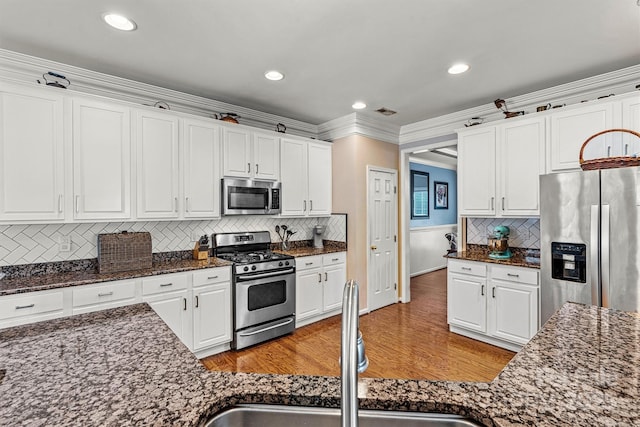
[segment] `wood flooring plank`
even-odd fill
[[[360,376],[373,377],[467,381],[491,381],[516,353],[449,332],[446,320],[446,269],[411,278],[411,302],[407,304],[400,303],[385,307],[360,317],[360,326],[364,339],[366,352],[370,362],[369,368]],[[320,375],[338,376],[341,372],[338,361],[340,353],[340,315],[295,330],[293,334],[246,349],[226,352],[203,359],[204,366],[211,370],[283,374]]]

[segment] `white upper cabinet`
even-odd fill
[[[65,159],[64,155],[63,98],[55,89],[44,88],[32,89],[1,85],[0,90],[0,221],[61,221],[65,218],[64,206],[65,202],[64,179]]]
[[[235,125],[223,127],[222,137],[223,141],[223,175],[230,177],[251,178],[263,180],[278,180],[280,175],[280,137],[263,132],[253,132],[246,128]]]
[[[540,118],[513,121],[460,133],[458,144],[459,158],[458,168],[459,198],[460,202],[459,209],[461,215],[478,216],[520,216],[539,215],[539,175],[545,172],[544,140],[545,134],[545,120]]]
[[[629,98],[622,101],[622,128],[640,133],[640,92]],[[636,155],[640,156],[640,138],[636,138],[631,135],[625,135],[623,139],[622,155]]]
[[[131,219],[131,173],[130,158],[131,154],[130,133],[130,108],[114,104],[82,99],[73,99],[73,204],[74,218],[80,220],[93,219]]]
[[[458,173],[459,211],[460,215],[481,216],[495,216],[496,190],[496,175],[495,171],[496,165],[496,132],[495,127],[487,127],[481,129],[460,133],[458,141]]]
[[[327,143],[321,143],[295,139],[283,138],[281,142],[281,173],[282,191],[281,216],[308,216],[327,215],[331,214],[332,200],[331,146]]]
[[[568,170],[580,170],[579,160],[581,147],[590,136],[605,130],[620,126],[620,102],[600,102],[592,105],[582,105],[572,108],[566,106],[566,110],[554,112],[550,117],[550,128],[549,151],[550,159],[547,170],[549,172],[556,172]],[[608,151],[603,145],[599,147],[589,147],[589,152],[584,154],[584,159],[607,157]],[[601,151],[590,151],[595,149]]]
[[[543,118],[533,118],[498,126],[498,157],[499,184],[496,208],[498,215],[512,216],[540,215],[540,207],[539,176],[545,173],[545,122]]]
[[[219,126],[206,121],[183,119],[183,183],[184,187],[183,214],[184,218],[216,218],[220,216],[220,169],[221,161],[220,157]]]
[[[153,218],[166,219],[179,217],[179,203],[178,199],[180,174],[179,166],[179,125],[178,118],[170,114],[144,110],[136,110],[136,149],[137,209],[136,216],[140,218],[149,219]]]

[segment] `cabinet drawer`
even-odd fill
[[[187,276],[186,272],[181,274],[170,274],[162,275],[151,278],[146,278],[142,280],[142,295],[151,295],[161,293],[187,289]]]
[[[117,282],[109,282],[104,284],[84,286],[73,289],[73,308],[78,307],[135,299],[136,291],[135,289],[136,281],[119,281]]]
[[[486,266],[484,263],[468,262],[464,262],[452,260],[449,260],[448,265],[448,271],[450,272],[477,276],[486,277],[487,269],[486,271]]]
[[[49,292],[34,292],[0,298],[0,320],[11,319],[40,314],[58,311],[62,312],[63,308],[63,290]]]
[[[328,254],[323,256],[323,258],[322,262],[324,266],[329,266],[329,265],[345,263],[346,261],[346,252],[336,252],[338,253],[334,253]]]
[[[304,270],[321,267],[322,265],[323,257],[321,254],[316,256],[312,256],[302,257],[296,258],[296,270],[299,271]]]
[[[231,267],[219,267],[217,268],[211,268],[198,271],[193,273],[193,286],[196,287],[208,284],[227,282],[231,280]]]
[[[513,282],[538,286],[538,270],[530,269],[506,267],[491,266],[491,278],[496,279]]]

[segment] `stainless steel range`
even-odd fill
[[[233,262],[234,337],[231,348],[240,349],[292,332],[295,328],[295,260],[292,256],[271,252],[270,247],[271,243],[269,231],[258,232],[224,233],[212,234],[213,256]]]

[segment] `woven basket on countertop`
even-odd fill
[[[621,132],[628,133],[640,139],[640,133],[626,129],[610,129],[595,134],[587,139],[582,145],[579,156],[580,165],[583,170],[590,170],[616,168],[640,166],[640,159],[637,155],[633,156],[618,156],[588,160],[584,160],[584,153],[586,146],[596,138],[601,135],[613,132]]]
[[[144,269],[152,267],[152,247],[151,236],[149,232],[125,232],[120,233],[104,234],[98,234],[98,267],[100,273],[109,273]]]

